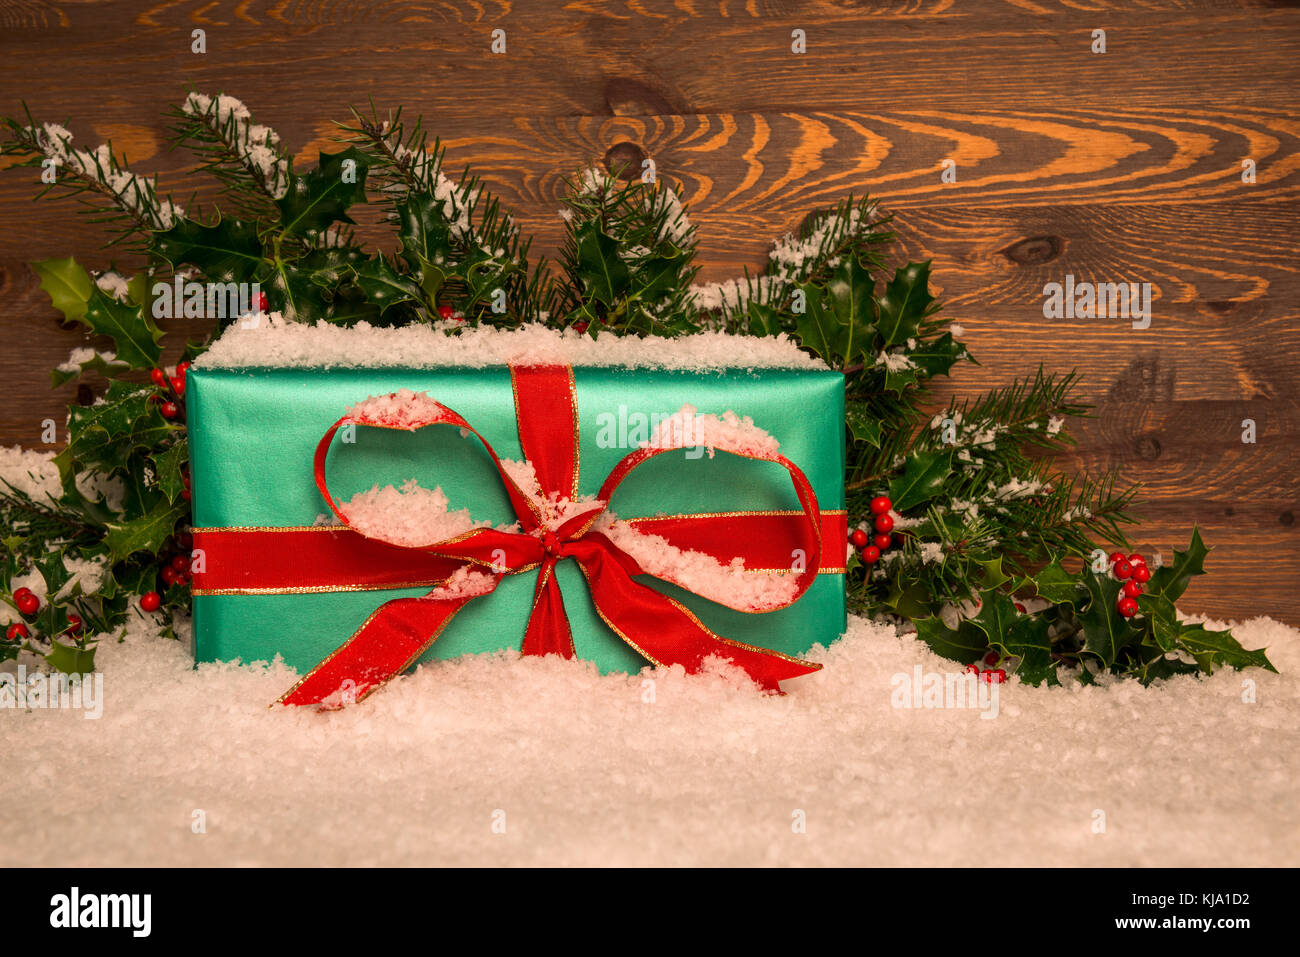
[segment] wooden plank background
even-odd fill
[[[404,105],[443,137],[452,169],[468,163],[513,209],[541,252],[553,252],[561,235],[557,209],[564,175],[611,152],[653,155],[661,175],[680,185],[699,229],[703,279],[723,279],[761,262],[769,240],[848,192],[871,192],[895,212],[905,255],[935,260],[937,284],[982,366],[962,368],[947,392],[971,393],[1036,368],[1077,369],[1097,410],[1067,468],[1119,464],[1126,479],[1144,484],[1143,525],[1135,537],[1145,552],[1183,543],[1194,521],[1217,548],[1183,606],[1226,618],[1269,614],[1300,625],[1300,553],[1296,548],[1300,279],[1297,275],[1300,179],[1300,12],[1293,5],[1209,0],[1071,3],[1054,0],[844,0],[840,2],[653,0],[543,2],[246,0],[0,0],[0,113],[15,114],[24,99],[43,120],[67,121],[83,146],[110,139],[140,172],[156,171],[180,199],[196,188],[180,175],[190,158],[168,151],[162,111],[193,88],[239,96],[296,151],[326,145],[350,104]],[[0,172],[0,363],[6,389],[0,443],[40,448],[41,419],[60,418],[73,389],[50,390],[48,372],[82,337],[59,326],[26,262],[72,252],[92,267],[110,264],[96,232],[64,204],[28,202],[36,186],[30,171]],[[1082,280],[1152,282],[1153,320],[1143,332],[1118,319],[1045,320],[1041,287],[1069,273]],[[1240,441],[1245,418],[1257,422],[1257,444]],[[794,29],[806,30],[807,53],[790,51]],[[506,54],[489,53],[495,29],[505,30]],[[206,30],[206,54],[190,51],[194,29]],[[956,161],[957,183],[940,181],[945,159]],[[1106,31],[1106,53],[1091,52],[1097,29]],[[1256,163],[1256,182],[1242,182],[1245,159]]]

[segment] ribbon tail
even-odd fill
[[[556,563],[554,559],[548,559],[542,566],[538,576],[533,608],[529,618],[522,646],[522,654],[527,655],[557,654],[568,659],[576,657],[570,625],[564,606],[561,592],[555,574]]]
[[[328,708],[337,708],[360,701],[406,669],[440,636],[455,614],[477,595],[443,599],[429,596],[397,599],[382,604],[346,642],[304,677],[276,702],[290,706],[318,704]]]
[[[615,633],[645,658],[656,665],[682,665],[689,673],[699,671],[705,659],[714,656],[731,660],[765,690],[779,691],[779,681],[819,671],[821,665],[722,637],[713,632],[692,612],[678,601],[633,580],[612,546],[601,540],[587,540],[569,545],[570,552],[578,561],[588,582],[597,612]]]

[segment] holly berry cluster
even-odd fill
[[[1139,608],[1136,598],[1144,592],[1143,586],[1150,580],[1151,574],[1142,555],[1135,553],[1127,555],[1117,551],[1109,556],[1110,571],[1116,578],[1124,583],[1115,608],[1122,617],[1130,618],[1137,615]]]
[[[861,561],[868,566],[876,563],[884,552],[890,548],[893,542],[894,517],[890,514],[893,506],[891,499],[886,496],[879,496],[871,500],[869,508],[873,516],[874,534],[870,534],[866,529],[858,528],[851,533],[850,540],[854,547],[858,550]]]
[[[978,664],[971,664],[966,667],[965,671],[982,678],[986,683],[1004,683],[1006,679],[1006,669],[987,669],[982,671]],[[1002,659],[997,651],[990,651],[984,656],[983,661],[987,666],[996,664]]]
[[[162,391],[154,395],[151,400],[160,404],[160,411],[163,417],[169,420],[174,420],[183,416],[184,407],[183,402],[186,385],[186,373],[191,364],[187,361],[182,361],[177,365],[175,375],[168,376],[163,369],[156,367],[151,370],[150,375],[151,381]]]
[[[28,587],[21,587],[13,591],[12,603],[21,615],[28,619],[35,618],[41,607],[41,601]],[[14,622],[7,627],[5,633],[6,641],[19,642],[31,637],[30,630],[26,622]],[[77,613],[69,613],[67,616],[68,626],[65,632],[74,636],[79,636],[83,629],[83,621]]]

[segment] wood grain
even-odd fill
[[[649,156],[690,203],[705,279],[723,279],[762,262],[768,241],[848,193],[869,192],[895,213],[900,256],[931,259],[946,305],[981,364],[961,368],[934,401],[969,395],[1037,368],[1079,369],[1081,390],[1096,406],[1067,468],[1115,466],[1144,489],[1137,545],[1169,552],[1197,521],[1213,544],[1212,578],[1191,588],[1185,607],[1225,616],[1264,612],[1300,624],[1300,558],[1294,525],[1300,497],[1294,462],[1300,423],[1295,356],[1300,353],[1300,118],[1300,12],[1294,5],[1208,0],[1140,3],[916,0],[800,3],[777,0],[629,0],[625,2],[323,2],[172,0],[151,3],[0,0],[0,113],[15,113],[24,99],[41,118],[64,120],[86,146],[105,139],[178,196],[210,205],[218,194],[183,175],[192,158],[169,149],[162,113],[188,86],[239,95],[297,151],[327,147],[349,103],[403,104],[442,136],[452,168],[468,164],[511,207],[542,253],[553,253],[562,234],[557,209],[567,175],[612,153]],[[26,262],[72,252],[92,267],[110,265],[91,228],[64,205],[28,203],[35,186],[29,171],[0,171],[0,358],[10,393],[0,420],[0,442],[39,447],[42,420],[61,418],[75,388],[49,389],[48,370],[81,342],[80,332],[60,329]],[[1045,320],[1042,287],[1071,273],[1079,280],[1151,282],[1154,300],[1151,328],[1137,331],[1120,319]],[[508,53],[489,54],[492,29],[506,29]],[[206,30],[207,53],[190,53],[191,30]],[[789,50],[794,29],[807,31],[807,54]],[[177,322],[172,339],[204,332],[198,323]],[[1107,53],[1091,53],[1093,29],[1106,30]],[[1257,442],[1241,442],[1243,419],[1256,422]],[[940,179],[946,160],[956,164],[956,183]]]

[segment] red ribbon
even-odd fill
[[[818,670],[819,665],[716,635],[680,602],[632,579],[644,572],[634,558],[593,527],[621,482],[637,467],[657,455],[693,444],[688,435],[679,443],[638,449],[622,459],[604,482],[594,502],[557,526],[545,503],[534,500],[515,483],[488,442],[459,413],[427,400],[393,419],[355,411],[339,419],[322,437],[315,452],[314,476],[322,497],[345,526],[320,529],[195,529],[195,548],[204,550],[206,570],[194,572],[195,595],[434,586],[427,596],[394,599],[379,606],[353,635],[280,699],[283,704],[342,704],[365,697],[411,665],[435,641],[463,606],[493,591],[503,576],[538,569],[533,604],[522,643],[523,654],[576,656],[555,569],[560,560],[573,557],[586,577],[595,609],[608,626],[643,657],[657,665],[679,664],[694,673],[710,655],[732,660],[765,689],[777,690],[779,681]],[[351,527],[327,488],[325,465],[333,437],[347,424],[412,430],[432,425],[452,425],[478,437],[497,469],[522,531],[478,528],[449,540],[414,548],[370,539]],[[809,481],[795,464],[780,454],[745,450],[744,456],[781,465],[790,475],[801,509],[786,513],[726,513],[627,520],[629,525],[715,556],[742,554],[749,569],[769,558],[788,569],[792,536],[808,546],[793,597],[764,611],[794,604],[820,573],[824,538],[842,545],[846,534],[844,514],[822,515]],[[521,445],[546,499],[577,499],[579,461],[576,400],[571,368],[564,366],[511,367]],[[481,572],[480,587],[458,595],[439,587],[462,568]]]

